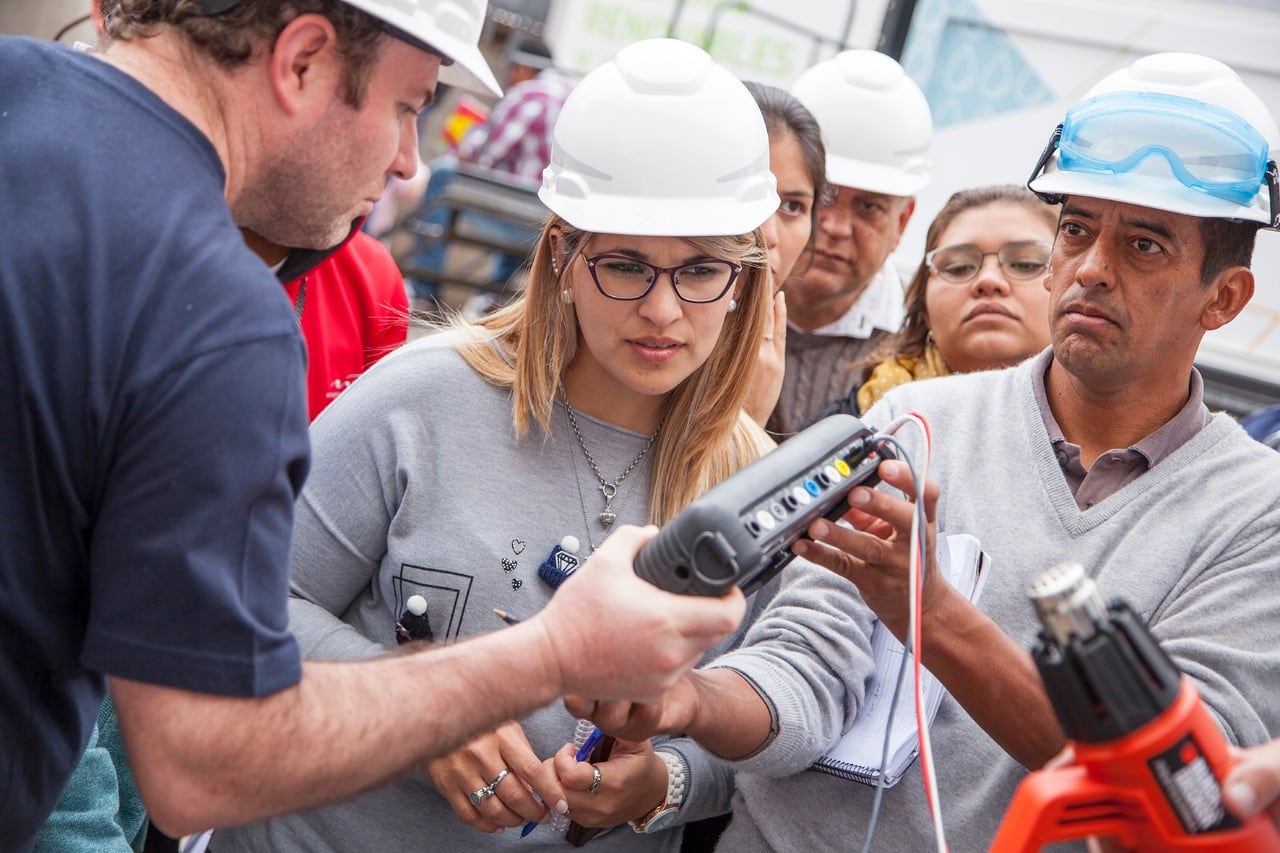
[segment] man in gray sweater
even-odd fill
[[[889,393],[865,418],[882,429],[906,412],[920,412],[932,426],[934,445],[924,509],[939,531],[973,533],[992,557],[992,570],[976,605],[943,581],[930,559],[922,599],[923,662],[949,691],[930,730],[941,806],[950,850],[987,850],[1018,782],[1061,750],[1066,740],[1027,649],[1040,627],[1024,592],[1027,581],[1064,559],[1082,563],[1105,596],[1127,599],[1196,688],[1231,743],[1252,746],[1280,733],[1280,705],[1273,690],[1280,657],[1273,633],[1280,620],[1279,457],[1254,441],[1227,415],[1209,413],[1193,363],[1202,335],[1236,317],[1254,292],[1250,259],[1257,228],[1278,226],[1274,160],[1280,130],[1262,103],[1227,65],[1189,54],[1158,54],[1108,77],[1068,113],[1029,185],[1063,205],[1049,273],[1052,348],[1016,368],[913,383]],[[794,749],[785,762],[780,749],[797,741],[793,707],[805,684],[751,686],[734,672],[751,672],[751,642],[693,675],[664,707],[659,727],[686,732],[719,755],[739,759],[733,818],[720,846],[726,850],[858,849],[869,832],[875,789],[828,775],[797,771]],[[886,492],[860,487],[851,492],[853,529],[819,520],[810,529],[817,542],[796,544],[797,553],[854,581],[866,604],[901,639],[907,630],[907,565],[913,504]],[[921,774],[914,768],[884,796],[873,838],[877,850],[924,850],[935,845]],[[889,461],[879,469],[886,483],[913,493],[905,464]],[[917,464],[924,462],[914,429],[897,433]],[[624,727],[620,709],[610,708],[605,725]],[[867,673],[844,671],[848,684]]]

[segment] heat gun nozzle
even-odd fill
[[[1082,564],[1065,561],[1046,570],[1027,584],[1026,593],[1031,600],[1048,637],[1060,646],[1065,646],[1073,639],[1086,640],[1096,635],[1107,619],[1107,609],[1092,579],[1086,576]]]

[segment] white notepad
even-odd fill
[[[864,700],[851,727],[812,769],[872,785],[877,784],[893,692],[905,648],[878,620],[874,626],[871,641],[875,670],[867,685]],[[944,577],[972,602],[978,599],[991,562],[975,537],[967,534],[939,534],[937,538],[938,566]],[[906,679],[900,692],[892,727],[885,786],[894,786],[918,755],[917,727],[912,685],[913,656],[905,655]],[[921,673],[925,709],[930,726],[946,691],[927,669]]]

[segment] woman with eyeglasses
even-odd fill
[[[309,658],[361,658],[503,629],[494,609],[520,620],[537,612],[610,533],[621,525],[662,524],[698,495],[774,446],[743,410],[761,338],[771,329],[773,295],[762,223],[779,208],[762,114],[742,83],[692,44],[659,38],[631,45],[580,82],[560,112],[540,196],[551,212],[534,251],[526,291],[506,308],[407,345],[361,377],[313,424],[313,468],[298,503],[293,555],[291,627]],[[616,741],[610,756],[576,764],[564,751],[579,721],[557,703],[483,735],[399,783],[344,804],[215,835],[218,850],[467,850],[565,846],[552,815],[611,830],[590,842],[598,850],[676,850],[682,823],[727,808],[730,771],[691,742]],[[812,566],[824,596],[830,585],[845,584],[848,594],[789,633],[848,659],[865,660],[870,618],[846,581]]]
[[[997,185],[961,190],[951,196],[930,225],[926,238],[926,253],[905,293],[907,318],[899,335],[871,359],[875,369],[856,393],[857,412],[865,412],[891,388],[918,379],[1011,366],[1049,346],[1048,294],[1043,285],[1056,228],[1058,207],[1046,204],[1020,185]],[[842,408],[854,412],[847,397]]]

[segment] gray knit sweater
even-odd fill
[[[485,382],[441,337],[417,341],[380,362],[331,405],[313,426],[314,466],[297,506],[293,554],[291,625],[305,656],[314,659],[360,659],[395,649],[395,621],[410,594],[423,594],[437,641],[446,642],[503,629],[492,608],[525,618],[545,606],[553,591],[538,575],[539,565],[567,534],[579,538],[585,559],[588,531],[598,546],[605,534],[595,518],[604,504],[560,405],[553,414],[551,437],[514,438],[509,392]],[[801,755],[800,767],[824,744],[834,739],[861,699],[862,675],[849,690],[835,671],[868,671],[871,616],[851,583],[798,560],[754,602],[753,640],[763,682],[784,679],[804,686],[802,724],[788,729],[773,751]],[[490,836],[464,825],[422,772],[339,805],[215,833],[218,851],[441,851],[570,849],[543,825],[525,839],[516,830]],[[687,739],[673,739],[661,746],[682,756],[689,771],[681,822],[722,812],[729,807],[733,772]],[[582,434],[601,470],[613,478],[636,456],[648,438],[579,414]],[[547,758],[572,737],[575,722],[558,701],[519,720],[537,755]],[[640,836],[624,825],[590,841],[594,851],[672,851],[679,847],[681,829]],[[613,506],[621,523],[644,524],[649,496],[650,456],[646,456],[621,485]],[[707,658],[741,639],[735,635]]]
[[[423,594],[436,642],[449,642],[502,629],[493,607],[523,619],[545,606],[553,591],[538,575],[539,565],[568,534],[579,539],[578,558],[586,559],[589,532],[598,546],[605,535],[596,518],[604,502],[560,407],[553,413],[555,436],[514,439],[509,392],[485,382],[441,337],[414,343],[377,364],[328,408],[312,427],[314,465],[297,505],[293,552],[291,625],[306,658],[335,660],[372,657],[396,648],[395,623],[411,594]],[[518,831],[491,836],[464,825],[422,772],[341,804],[214,834],[217,851],[444,851],[568,847],[544,825],[522,840]],[[580,415],[582,434],[602,471],[612,478],[622,472],[648,438]],[[572,738],[576,721],[557,702],[520,720],[537,755],[547,757]],[[622,523],[644,523],[648,499],[649,455],[621,485],[613,507]],[[602,851],[659,851],[676,849],[679,832],[640,837],[625,826],[590,842]]]
[[[1046,369],[1048,353],[1009,370],[915,382],[892,392],[866,415],[867,422],[881,427],[908,410],[923,413],[932,427],[935,447],[929,473],[942,485],[938,530],[975,534],[994,562],[979,605],[1021,645],[1030,648],[1039,626],[1023,591],[1029,578],[1064,559],[1083,563],[1105,597],[1122,596],[1140,612],[1171,657],[1189,675],[1232,742],[1253,744],[1280,733],[1280,640],[1280,456],[1250,439],[1228,415],[1216,414],[1195,437],[1137,480],[1087,511],[1077,507],[1052,450],[1032,392],[1032,372]],[[728,851],[857,850],[865,837],[874,789],[813,771],[778,779],[795,770],[770,749],[738,764],[735,816],[719,848]],[[948,696],[931,731],[947,838],[952,851],[986,851],[1024,769],[1008,756]],[[898,852],[933,849],[918,762],[885,797],[872,849]],[[774,695],[784,732],[795,710],[787,705],[794,696]],[[731,654],[749,672],[750,648]],[[901,440],[913,443],[915,430],[903,430]]]

